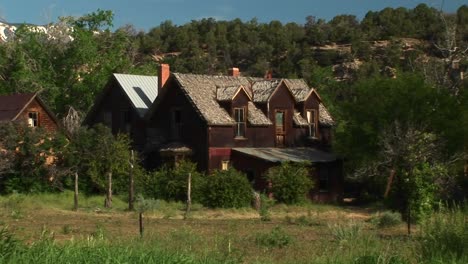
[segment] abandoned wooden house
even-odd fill
[[[145,159],[145,166],[150,169],[156,168],[166,162],[176,163],[178,159],[189,158],[195,162],[200,170],[209,171],[233,167],[245,173],[256,190],[265,190],[268,186],[262,176],[268,169],[285,161],[299,162],[304,161],[310,162],[314,168],[311,172],[317,187],[309,193],[313,200],[328,201],[338,199],[342,192],[342,161],[329,151],[331,142],[331,129],[334,122],[316,90],[308,87],[303,79],[290,79],[255,78],[242,76],[237,68],[230,69],[228,76],[215,76],[177,73],[171,73],[168,64],[161,64],[158,77],[120,74],[113,74],[102,93],[96,100],[95,104],[85,119],[85,124],[90,125],[103,123],[112,128],[113,133],[129,133],[135,148],[141,152]]]
[[[189,155],[198,165],[200,170],[208,171],[232,167],[244,172],[257,190],[263,190],[268,187],[262,176],[271,167],[285,161],[299,162],[304,161],[311,162],[314,169],[310,171],[317,187],[309,193],[313,200],[329,201],[338,199],[342,192],[342,161],[329,151],[331,142],[331,129],[334,122],[316,90],[310,88],[302,79],[279,79],[243,77],[237,68],[230,69],[228,76],[215,76],[177,73],[170,73],[169,65],[160,65],[158,96],[146,115],[149,134],[145,145],[148,156],[154,155],[153,159],[149,159],[154,165],[158,160],[175,159]]]
[[[59,123],[55,116],[48,108],[40,98],[37,93],[26,93],[22,94],[0,95],[0,122],[23,122],[32,127],[41,127],[50,132],[56,132],[59,128]]]

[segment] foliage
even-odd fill
[[[37,192],[58,189],[62,189],[62,175],[58,174],[55,169],[58,156],[63,148],[67,143],[65,138],[59,133],[52,135],[40,128],[36,129],[30,127],[22,123],[10,122],[0,124],[0,146],[2,146],[2,163],[3,170],[0,170],[0,184],[4,187],[2,192],[8,193],[15,192]]]
[[[148,175],[147,184],[150,188],[147,192],[146,196],[149,196],[156,199],[162,199],[168,201],[178,201],[185,202],[187,199],[187,185],[188,175],[190,172],[192,181],[191,186],[192,186],[191,195],[192,201],[199,202],[203,199],[202,187],[204,183],[204,176],[196,170],[196,164],[186,160],[182,160],[173,168],[167,167],[167,166],[155,171]]]
[[[307,194],[313,186],[313,183],[310,177],[310,166],[306,163],[300,163],[284,162],[279,166],[269,169],[266,175],[267,180],[271,182],[271,191],[275,199],[279,202],[290,204],[296,204],[305,201]]]
[[[293,241],[292,237],[289,235],[279,227],[277,226],[267,233],[260,233],[256,234],[255,239],[256,244],[262,246],[270,248],[282,248],[287,246],[291,244]]]
[[[243,173],[239,172],[232,168],[225,170],[220,170],[214,171],[211,175],[207,176],[202,192],[202,203],[206,206],[216,208],[236,208],[247,207],[250,205],[253,198],[253,190],[247,178]]]
[[[384,228],[391,227],[401,224],[402,221],[401,214],[397,212],[387,211],[383,211],[385,212],[380,212],[373,216],[370,220],[371,223],[380,228]]]

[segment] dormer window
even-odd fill
[[[314,138],[316,138],[317,134],[316,132],[317,130],[317,111],[314,109],[310,109],[306,110],[306,119],[308,123],[308,136]]]
[[[29,112],[28,115],[28,125],[31,127],[38,127],[39,123],[39,113],[37,112]]]
[[[245,112],[245,108],[234,108],[234,119],[236,123],[235,126],[235,137],[238,138],[243,138],[245,137],[246,123]]]

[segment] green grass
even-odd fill
[[[71,210],[73,207],[73,191],[67,191],[56,193],[24,194],[18,194],[16,193],[4,196],[0,196],[0,207],[8,209],[15,209],[20,208],[28,210],[50,209]],[[79,194],[79,207],[84,210],[92,210],[103,209],[104,201],[104,195],[99,195],[87,196],[83,194]],[[127,202],[123,200],[118,196],[113,196],[113,210],[125,210],[128,206]]]
[[[104,196],[80,197],[80,208],[77,213],[71,210],[73,199],[71,192],[53,194],[0,196],[0,263],[194,263],[376,263],[380,264],[421,263],[468,263],[467,247],[467,211],[458,208],[439,212],[423,225],[417,225],[413,236],[407,237],[404,222],[390,228],[377,228],[370,220],[373,216],[367,209],[322,205],[306,204],[299,206],[276,205],[271,208],[271,221],[261,221],[259,213],[250,208],[217,210],[196,206],[191,218],[183,220],[185,204],[156,200],[150,201],[149,210],[144,213],[145,234],[141,239],[138,230],[138,213],[126,211],[127,203],[115,196],[113,210],[102,210]]]

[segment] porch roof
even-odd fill
[[[231,150],[253,157],[261,159],[266,161],[275,163],[288,161],[297,162],[302,162],[323,163],[330,162],[338,160],[338,158],[335,154],[323,151],[313,148],[234,148]]]

